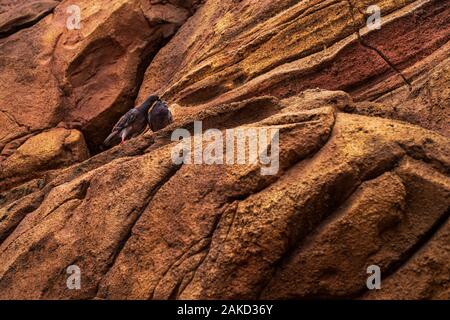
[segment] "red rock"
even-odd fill
[[[366,30],[364,12],[373,1],[206,1],[77,1],[82,15],[81,30],[66,30],[67,2],[38,1],[29,4],[30,11],[19,11],[24,2],[7,2],[8,12],[0,10],[0,299],[337,299],[448,299],[450,293],[448,230],[450,200],[449,73],[449,8],[444,1],[379,1],[383,22],[380,30]],[[173,164],[171,132],[181,127],[192,133],[195,121],[202,121],[203,130],[257,127],[280,129],[280,166],[277,175],[263,176],[260,164],[235,165]],[[148,132],[120,146],[102,152],[100,144],[120,115],[152,93],[159,93],[172,108],[175,122],[159,132]],[[366,285],[368,265],[381,267],[382,290],[370,291]],[[69,290],[66,285],[68,266],[79,266],[82,277],[81,290]]]

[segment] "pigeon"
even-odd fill
[[[148,121],[150,129],[154,132],[158,131],[164,128],[173,122],[172,114],[168,107],[166,103],[160,100],[158,100],[154,105],[148,115]]]
[[[138,135],[144,131],[147,126],[147,115],[149,110],[155,102],[160,100],[159,96],[153,95],[148,97],[144,103],[138,107],[132,109],[125,114],[120,119],[116,124],[112,130],[111,134],[105,139],[104,144],[107,147],[116,145],[120,142],[121,145],[126,141]]]

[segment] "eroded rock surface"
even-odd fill
[[[130,1],[81,1],[81,30],[66,29],[68,1],[31,1],[23,11],[24,1],[9,1],[0,11],[0,299],[286,299],[335,298],[378,299],[450,299],[449,259],[450,157],[449,70],[450,8],[443,0],[400,1],[250,1]],[[202,121],[203,129],[263,128],[280,129],[280,167],[276,175],[262,176],[260,164],[174,164],[171,158],[176,142],[170,141],[172,131],[180,127],[192,132],[196,121]],[[119,116],[154,92],[160,94],[172,107],[175,123],[156,133],[149,132],[103,153],[99,145]],[[370,30],[365,27],[367,6],[376,4],[382,9],[382,29]],[[382,272],[382,290],[368,291],[366,284],[369,265],[378,265]],[[66,268],[76,264],[82,272],[82,290],[68,290]]]
[[[60,1],[44,0],[5,0],[0,5],[0,37],[6,37],[20,30],[33,25],[48,14],[58,5]]]
[[[60,168],[74,163],[83,161],[89,158],[89,153],[82,133],[75,129],[69,130],[62,128],[56,128],[33,136],[28,139],[14,151],[12,155],[2,162],[2,171],[0,177],[3,181],[25,178],[27,174],[33,175],[36,172]]]

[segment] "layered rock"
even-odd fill
[[[6,37],[20,30],[33,25],[48,14],[58,5],[60,1],[46,0],[17,0],[15,1],[3,1],[0,5],[0,37]]]
[[[13,9],[4,21],[0,43],[0,146],[2,150],[0,178],[0,299],[275,299],[346,298],[379,299],[450,299],[448,228],[450,200],[449,79],[449,8],[444,1],[250,1],[77,1],[82,13],[81,30],[66,30],[68,0],[47,9],[40,0],[26,19]],[[171,158],[176,142],[170,141],[172,131],[181,127],[192,133],[196,121],[202,121],[203,129],[263,128],[280,129],[280,167],[276,175],[262,176],[260,164],[175,164]],[[99,144],[117,119],[134,104],[142,102],[149,93],[158,93],[170,103],[176,122],[155,134],[150,132],[103,153]],[[382,9],[382,29],[370,30],[365,27],[367,6],[375,4]],[[382,290],[369,291],[366,285],[369,265],[379,265],[382,273]],[[78,265],[82,277],[80,290],[67,289],[67,266]]]
[[[80,8],[80,30],[66,27],[74,16],[68,8],[75,3],[71,1],[63,1],[50,13],[32,27],[23,29],[0,40],[0,101],[0,150],[8,143],[62,123],[68,128],[77,128],[82,130],[92,151],[97,152],[100,144],[113,124],[133,105],[145,68],[162,45],[174,34],[176,30],[191,14],[190,9],[172,4],[153,4],[146,1],[77,1],[76,5]],[[20,6],[14,10],[8,11],[9,15],[19,15],[23,13]]]

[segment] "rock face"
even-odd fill
[[[27,179],[26,175],[45,170],[54,169],[89,159],[89,152],[85,143],[83,135],[77,130],[69,130],[62,128],[56,128],[33,136],[28,139],[19,147],[8,158],[2,162],[2,170],[0,177],[3,181],[16,178]]]
[[[0,37],[5,37],[14,33],[21,29],[25,28],[34,24],[50,12],[58,5],[60,1],[36,0],[18,0],[16,1],[3,1],[0,5]]]
[[[111,1],[107,0],[94,2],[85,0],[76,3],[80,10],[80,29],[70,30],[67,26],[74,16],[67,11],[72,1],[64,1],[49,14],[33,26],[20,31],[0,40],[0,88],[1,112],[0,147],[25,135],[35,133],[63,122],[69,127],[76,127],[82,130],[91,149],[97,152],[97,146],[103,141],[112,125],[132,106],[145,70],[148,64],[157,51],[188,17],[192,11],[187,8],[171,4],[152,4],[147,1],[133,1],[129,0]],[[8,14],[22,14],[21,6]]]
[[[450,299],[450,177],[450,8],[444,0],[386,1],[249,1],[130,1],[79,1],[80,29],[67,29],[70,1],[6,1],[0,7],[0,299],[308,299],[315,298],[400,299]],[[180,127],[192,133],[195,121],[202,121],[203,129],[279,129],[279,170],[273,175],[261,175],[261,164],[177,164],[171,159],[177,143],[171,141],[171,133]],[[150,132],[103,153],[100,144],[121,115],[156,92],[171,105],[175,122],[157,133]],[[381,267],[382,290],[368,290],[366,282],[370,265]],[[381,10],[382,28],[367,29],[367,7],[376,4]],[[75,265],[81,270],[81,290],[67,288],[67,267]],[[206,142],[200,150],[209,150]]]

